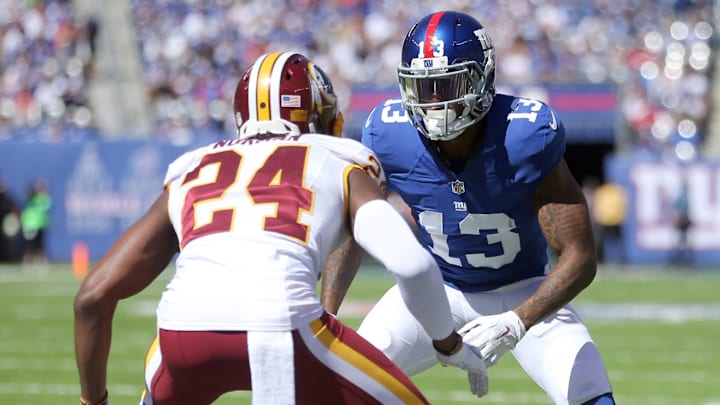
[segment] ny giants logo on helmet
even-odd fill
[[[487,56],[487,51],[494,48],[493,42],[492,41],[490,37],[487,33],[483,28],[481,28],[473,31],[473,32],[476,36],[481,44],[481,45]]]

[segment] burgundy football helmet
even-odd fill
[[[289,52],[278,52],[261,55],[245,72],[237,86],[234,97],[234,112],[239,138],[243,139],[265,134],[275,135],[317,133],[340,136],[343,122],[331,81],[323,71],[301,54]]]

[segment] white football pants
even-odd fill
[[[531,327],[512,352],[527,374],[559,405],[579,405],[598,396],[612,391],[601,356],[586,327],[571,305],[567,305],[542,322]],[[397,286],[393,286],[376,304],[360,325],[358,333],[380,349],[408,375],[414,375],[428,369],[438,363],[430,338],[404,305]],[[446,289],[456,330],[480,315],[492,315],[513,309],[529,297],[541,284],[545,277],[538,277],[511,284],[489,292],[464,293],[446,285]],[[490,369],[490,381],[492,381],[492,369]]]

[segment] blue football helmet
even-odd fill
[[[403,105],[415,127],[429,139],[442,141],[455,139],[468,128],[481,120],[490,109],[495,93],[495,52],[492,41],[481,24],[468,14],[450,11],[441,11],[426,16],[414,25],[406,35],[402,48],[402,58],[398,71],[398,76]]]

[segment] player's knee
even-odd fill
[[[600,396],[594,398],[588,401],[583,403],[582,405],[615,405],[615,402],[612,393],[607,393]]]
[[[391,347],[393,341],[391,332],[385,328],[381,327],[367,327],[362,324],[358,329],[358,334],[368,341],[374,346],[380,350],[387,354]]]

